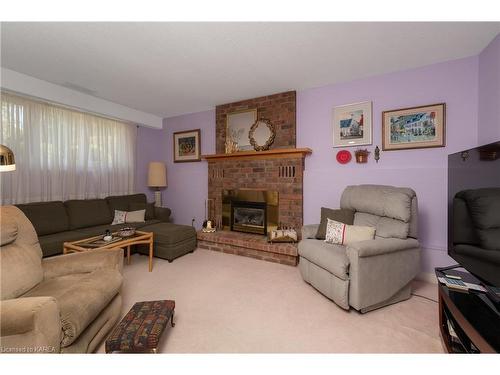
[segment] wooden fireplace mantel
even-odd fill
[[[245,159],[279,158],[290,158],[297,157],[304,158],[313,151],[309,148],[287,148],[285,149],[275,149],[264,151],[243,151],[227,154],[219,154],[203,155],[202,158],[208,161],[214,160],[221,160],[238,158]]]

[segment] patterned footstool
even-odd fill
[[[175,326],[173,321],[175,305],[175,301],[171,300],[162,300],[158,301],[147,301],[135,303],[131,309],[115,328],[105,343],[105,347],[106,353],[118,352],[137,353],[151,352],[156,353],[161,336],[170,319],[171,327]]]

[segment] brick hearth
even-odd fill
[[[198,247],[209,250],[218,251],[231,254],[245,256],[254,258],[293,266],[297,266],[298,255],[297,248],[297,244],[289,243],[268,243],[266,237],[259,235],[226,231],[220,231],[213,233],[204,233],[200,230],[197,234],[198,242]]]

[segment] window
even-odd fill
[[[132,193],[134,189],[136,127],[126,123],[2,92],[0,142],[13,150],[15,155],[16,171],[0,174],[1,204],[11,204],[42,201],[93,198]]]

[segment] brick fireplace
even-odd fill
[[[217,223],[229,227],[228,221],[223,219],[228,216],[226,195],[228,191],[246,191],[261,192],[265,195],[273,191],[274,208],[277,212],[277,216],[269,229],[275,229],[276,225],[300,229],[303,224],[303,181],[304,157],[311,151],[307,149],[281,149],[267,152],[250,152],[231,154],[220,154],[204,157],[208,162],[208,198],[213,200],[215,211],[213,215]],[[249,198],[247,200],[262,201],[261,198]],[[223,208],[227,210],[223,215]]]
[[[306,156],[312,151],[306,148],[296,149],[296,91],[282,93],[216,106],[216,154],[202,157],[208,162],[208,198],[214,202],[211,218],[215,220],[219,230],[215,233],[198,233],[198,245],[203,248],[225,252],[293,265],[297,264],[297,244],[268,244],[266,233],[279,226],[296,229],[299,234],[303,223],[303,174]],[[257,119],[267,119],[275,126],[276,134],[275,140],[268,151],[248,151],[225,154],[226,122],[227,114],[248,109],[257,111]]]
[[[305,158],[312,150],[306,148],[278,149],[260,152],[241,152],[233,154],[220,154],[203,156],[208,162],[208,197],[214,201],[214,211],[213,215],[219,228],[217,233],[198,233],[199,247],[293,265],[297,264],[297,252],[295,244],[268,244],[266,236],[262,235],[231,232],[231,207],[229,194],[245,192],[249,202],[262,202],[267,200],[268,209],[266,213],[271,218],[267,227],[268,231],[278,226],[294,228],[300,235],[300,229],[303,224],[303,175]]]

